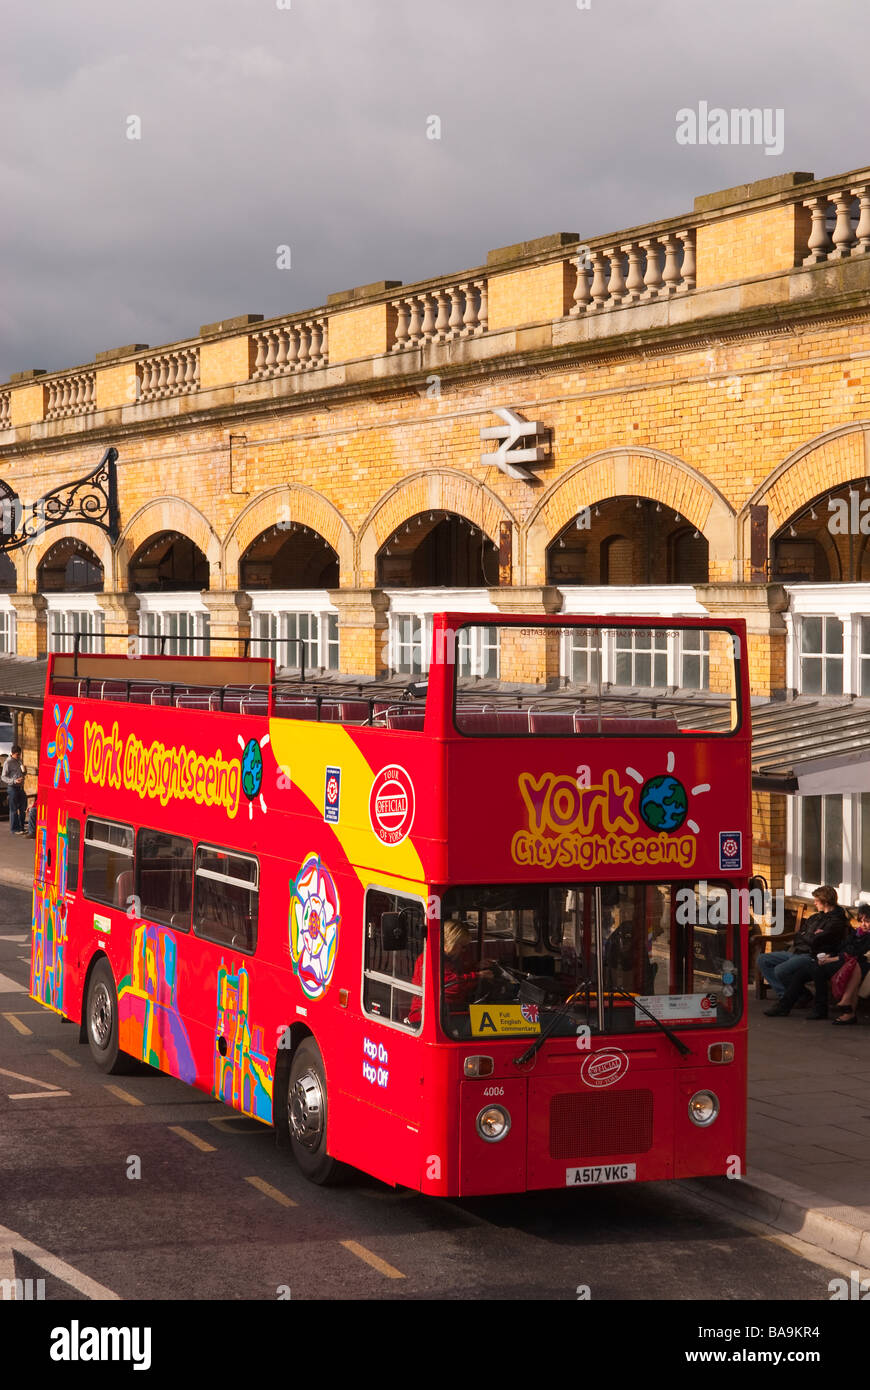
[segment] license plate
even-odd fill
[[[579,1168],[570,1168],[566,1170],[566,1186],[614,1183],[636,1181],[636,1164],[618,1164],[616,1165],[604,1165]]]

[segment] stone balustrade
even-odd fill
[[[50,420],[67,418],[93,412],[96,407],[96,373],[92,370],[67,375],[48,381],[46,387],[45,419]]]
[[[616,243],[582,247],[577,259],[577,278],[570,315],[576,316],[671,297],[695,288],[695,228],[687,227],[678,231]]]
[[[856,294],[867,281],[858,259],[870,254],[870,168],[817,180],[809,173],[786,174],[698,197],[691,212],[586,240],[572,233],[560,233],[490,251],[484,266],[402,287],[398,281],[382,281],[329,295],[324,306],[286,319],[244,315],[203,326],[198,338],[147,352],[141,343],[97,356],[93,367],[47,375],[40,368],[16,373],[0,395],[0,428],[15,430],[137,406],[178,396],[253,385],[283,376],[278,394],[330,388],[350,379],[384,372],[375,359],[390,359],[392,373],[413,372],[421,366],[413,350],[433,349],[432,360],[484,359],[503,352],[598,341],[631,325],[642,332],[760,304],[767,293],[757,282],[788,275],[791,283],[770,288],[771,304],[832,293],[831,278],[813,276],[813,267],[838,265],[844,293]],[[637,313],[597,322],[596,317],[637,306]]]
[[[427,343],[443,343],[485,333],[488,325],[488,282],[486,278],[464,280],[417,293],[410,292],[393,300],[391,305],[396,315],[395,337],[390,347],[393,352],[416,348]]]
[[[810,214],[811,224],[803,265],[814,265],[829,261],[843,260],[852,256],[870,252],[870,181],[863,181],[856,185],[831,189],[801,201]]]
[[[260,380],[295,372],[300,372],[328,365],[328,316],[323,315],[292,321],[252,333],[256,356],[251,372],[251,380]]]
[[[141,401],[159,400],[196,391],[199,387],[199,350],[196,346],[163,352],[141,359],[136,362],[136,373],[139,384],[138,396]]]

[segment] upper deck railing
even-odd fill
[[[105,701],[160,708],[331,723],[411,733],[505,739],[528,736],[561,737],[665,737],[683,733],[715,737],[738,731],[746,702],[739,659],[740,636],[727,624],[713,620],[561,619],[483,618],[479,615],[436,615],[430,676],[424,685],[402,685],[387,681],[364,683],[275,678],[272,660],[253,658],[126,657],[58,654],[51,657],[46,696]],[[707,644],[706,657],[719,688],[708,690],[644,689],[629,685],[604,687],[600,681],[602,643],[613,638],[632,661],[648,659],[657,637],[676,628],[694,634],[694,660],[703,634]],[[458,658],[467,628],[494,628],[503,652],[503,663],[518,677],[552,665],[554,649],[566,639],[582,638],[591,681],[536,688],[517,682],[490,682],[485,690],[459,676]],[[632,655],[634,641],[640,640],[640,650]]]

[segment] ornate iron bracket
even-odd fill
[[[113,543],[119,539],[120,527],[116,464],[119,452],[113,447],[108,447],[96,468],[80,479],[54,488],[28,506],[23,505],[18,497],[6,483],[0,481],[0,553],[7,553],[25,546],[47,531],[71,522],[95,525],[104,531]]]

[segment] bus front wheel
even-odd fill
[[[96,964],[91,974],[88,986],[86,1005],[86,1032],[91,1055],[98,1068],[106,1074],[121,1074],[129,1072],[134,1065],[134,1061],[119,1049],[118,1016],[118,1001],[113,974],[107,960],[103,959]]]
[[[320,1185],[330,1185],[340,1181],[345,1167],[330,1156],[326,1148],[328,1102],[325,1072],[320,1050],[312,1038],[305,1038],[295,1051],[289,1070],[286,1089],[284,1120],[294,1156],[303,1175],[309,1180]]]

